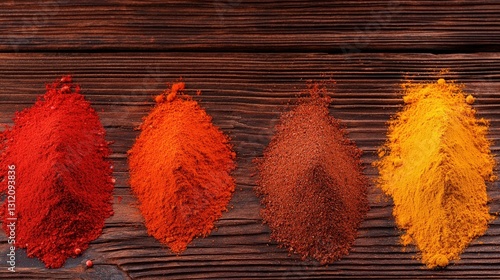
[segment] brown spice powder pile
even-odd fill
[[[369,207],[366,196],[368,181],[362,173],[360,162],[361,151],[348,139],[339,122],[329,115],[328,107],[330,100],[326,95],[326,89],[319,89],[316,84],[310,91],[312,97],[302,101],[297,107],[281,116],[280,123],[276,128],[276,133],[264,153],[264,158],[258,162],[260,177],[256,191],[262,198],[263,208],[261,212],[264,222],[268,224],[272,232],[271,238],[290,250],[301,255],[303,259],[311,257],[323,264],[332,263],[347,254],[357,235],[357,230]]]

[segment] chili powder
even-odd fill
[[[90,242],[101,234],[105,219],[112,215],[112,192],[113,188],[111,163],[107,159],[110,153],[104,129],[96,113],[80,93],[79,86],[72,84],[71,76],[66,76],[46,86],[47,92],[38,98],[34,105],[16,114],[13,127],[7,129],[1,134],[0,149],[0,171],[3,177],[0,183],[1,191],[9,195],[3,205],[2,213],[3,227],[9,237],[11,230],[9,226],[15,217],[15,245],[19,248],[26,248],[28,257],[36,257],[43,261],[48,268],[57,268],[62,266],[67,258],[77,256],[88,247]],[[9,187],[8,166],[15,166],[15,189]]]
[[[357,230],[369,207],[366,196],[368,180],[362,173],[360,159],[361,151],[348,139],[339,121],[329,115],[330,98],[326,94],[326,89],[315,85],[310,89],[310,98],[302,99],[299,105],[290,111],[283,113],[276,128],[276,132],[264,153],[264,157],[257,162],[260,176],[256,190],[262,202],[261,216],[271,229],[271,237],[292,252],[300,254],[303,259],[311,257],[323,264],[331,263],[347,254],[357,235]]]
[[[189,96],[182,93],[185,87],[183,81],[172,85],[171,89],[155,97],[156,105],[140,126],[141,132],[129,153],[130,177],[130,185],[140,202],[140,208],[149,234],[168,246],[175,253],[182,253],[193,238],[208,235],[214,227],[214,223],[226,209],[235,188],[234,180],[229,173],[235,168],[235,155],[228,139],[217,126],[213,125],[211,117],[193,100]]]

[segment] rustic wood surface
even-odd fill
[[[56,1],[8,1],[0,3],[0,124],[11,124],[14,112],[32,106],[38,94],[44,94],[44,84],[68,73],[81,85],[83,93],[100,115],[112,145],[116,183],[114,205],[115,215],[107,220],[104,232],[81,257],[68,260],[63,269],[45,269],[40,261],[26,257],[24,250],[17,250],[17,273],[8,272],[5,261],[7,246],[5,233],[0,232],[0,279],[291,279],[378,278],[384,279],[447,278],[500,278],[500,218],[493,221],[485,235],[472,243],[461,256],[461,260],[441,270],[428,270],[418,261],[415,247],[403,248],[398,241],[399,233],[391,216],[392,204],[372,183],[369,192],[370,209],[350,254],[332,265],[322,266],[313,261],[304,261],[269,240],[269,230],[259,216],[259,201],[253,191],[255,180],[252,158],[260,157],[271,136],[278,117],[306,86],[308,80],[336,80],[330,86],[333,98],[331,114],[345,123],[352,138],[364,152],[365,173],[373,179],[378,174],[370,164],[376,158],[375,151],[384,141],[386,129],[385,123],[402,105],[398,84],[406,78],[417,80],[434,79],[441,68],[451,70],[445,77],[465,84],[467,91],[475,95],[478,115],[491,121],[490,137],[495,141],[493,151],[497,157],[500,152],[500,5],[497,1],[482,1],[471,4],[465,1],[395,1],[390,4],[384,1],[317,2],[297,1],[211,1],[205,2],[163,1],[88,1],[84,5],[60,0]],[[238,168],[234,173],[238,185],[229,210],[216,225],[218,229],[206,238],[194,240],[183,254],[176,256],[147,234],[128,183],[126,153],[139,133],[134,129],[153,106],[152,97],[181,76],[185,80],[189,95],[201,90],[203,95],[194,97],[213,117],[214,122],[230,135],[238,156]],[[490,207],[492,215],[500,211],[499,183],[489,184]],[[94,259],[94,269],[84,269],[86,259]]]
[[[500,45],[500,7],[497,0],[470,1],[398,0],[302,1],[298,0],[252,1],[246,0],[176,1],[92,0],[79,3],[67,0],[23,1],[10,0],[0,3],[0,50],[41,51],[61,51],[72,50],[95,51],[145,51],[149,50],[188,51],[273,51],[277,52],[294,51],[356,52],[362,49],[371,49],[384,52],[424,50],[429,52],[494,50]]]

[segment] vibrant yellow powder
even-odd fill
[[[462,86],[440,79],[436,83],[424,84],[414,84],[408,83],[403,85],[405,107],[389,124],[388,141],[379,151],[380,160],[373,164],[379,168],[379,186],[384,192],[392,197],[395,205],[393,212],[398,227],[406,231],[401,240],[404,245],[415,243],[421,252],[422,262],[430,268],[447,266],[450,260],[459,260],[459,255],[474,238],[484,234],[488,224],[493,218],[489,213],[485,180],[495,181],[493,170],[495,163],[490,150],[490,143],[486,137],[489,122],[483,119],[476,119],[474,110],[470,105],[474,100],[472,96],[465,97]]]
[[[472,95],[468,95],[466,98],[466,103],[471,104],[473,104],[475,100],[473,96]]]

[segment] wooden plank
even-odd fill
[[[81,3],[65,0],[21,1],[11,1],[0,2],[0,51],[7,52],[52,51],[235,51],[253,52],[257,51],[286,52],[310,51],[348,54],[376,51],[401,51],[460,52],[497,51],[500,45],[500,3],[495,0],[469,1],[456,0],[439,2],[426,0],[407,0],[385,1],[378,0],[348,1],[272,1],[228,0],[200,1],[161,1],[157,0],[139,1],[94,0]]]
[[[463,254],[460,261],[443,270],[427,270],[415,259],[416,251],[413,247],[404,248],[398,244],[398,234],[391,213],[393,204],[373,184],[368,192],[371,209],[362,225],[351,254],[330,266],[321,266],[311,261],[302,261],[295,255],[289,256],[287,250],[278,248],[276,243],[269,241],[269,230],[262,222],[259,215],[259,201],[252,190],[255,185],[253,158],[260,157],[272,134],[279,112],[286,109],[288,100],[294,102],[308,80],[334,79],[331,114],[344,121],[352,139],[365,151],[363,158],[367,175],[373,180],[378,172],[369,164],[374,160],[376,148],[384,142],[385,123],[402,105],[398,85],[406,75],[416,80],[432,79],[440,68],[450,68],[446,78],[466,83],[466,90],[475,94],[478,114],[491,120],[491,138],[495,140],[493,152],[500,152],[500,53],[438,55],[428,54],[355,54],[351,55],[303,54],[166,53],[148,54],[125,53],[113,54],[41,54],[0,54],[0,124],[10,124],[14,112],[30,106],[39,94],[44,93],[44,84],[70,72],[99,114],[113,144],[116,184],[114,206],[115,215],[107,220],[103,235],[92,244],[82,257],[69,260],[62,269],[48,270],[36,259],[28,259],[23,251],[18,251],[18,272],[13,275],[0,267],[0,279],[39,279],[156,279],[160,278],[179,279],[267,279],[396,278],[403,279],[426,278],[459,278],[478,279],[497,278],[500,271],[500,220],[495,220],[485,235],[475,241]],[[153,105],[151,97],[181,76],[185,81],[190,95],[200,88],[204,94],[194,97],[213,116],[214,122],[230,135],[238,156],[238,168],[234,173],[238,185],[229,209],[217,223],[218,230],[206,238],[195,240],[183,254],[176,257],[153,238],[147,236],[135,197],[131,195],[128,180],[126,154],[139,132],[134,130]],[[491,213],[500,212],[500,192],[497,182],[489,187]],[[0,232],[0,260],[3,264],[7,248],[5,234]],[[85,270],[83,264],[87,258],[95,259],[95,269]]]

